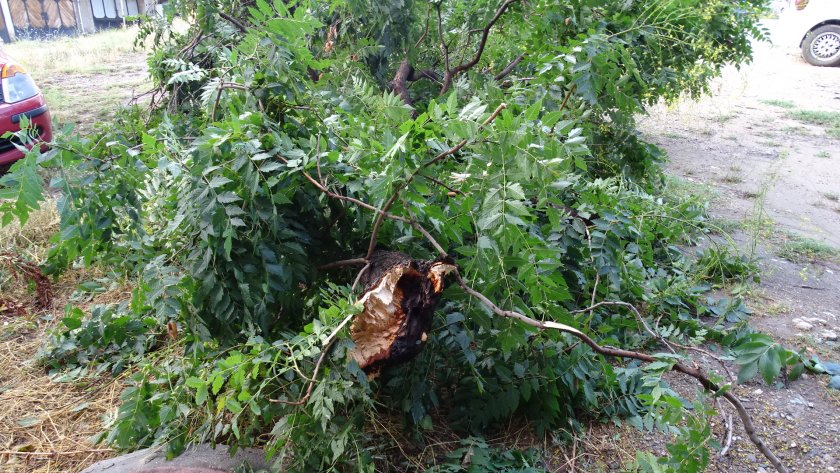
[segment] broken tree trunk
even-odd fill
[[[431,261],[415,260],[403,253],[377,250],[370,257],[361,279],[365,286],[365,292],[362,298],[363,312],[356,316],[351,327],[351,336],[356,346],[350,355],[370,377],[375,377],[382,368],[402,363],[411,359],[423,349],[431,327],[433,314],[443,292],[445,275],[456,268],[449,260],[435,260]]]

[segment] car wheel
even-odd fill
[[[802,44],[802,53],[805,60],[812,65],[821,66],[836,66],[840,65],[840,26],[831,24],[822,26],[811,31],[807,34]]]

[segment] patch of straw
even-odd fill
[[[4,369],[0,371],[0,445],[0,471],[11,473],[79,472],[91,464],[118,454],[105,446],[92,444],[89,439],[103,431],[103,420],[113,416],[119,404],[119,396],[123,388],[122,377],[113,378],[105,374],[101,379],[62,383],[52,381],[43,368],[34,363],[33,359],[48,330],[60,321],[62,308],[79,283],[98,273],[97,270],[73,270],[64,274],[55,285],[57,303],[53,312],[19,317],[0,317],[0,364]],[[120,285],[94,297],[90,302],[81,304],[85,310],[89,304],[111,302],[129,299],[131,287]]]

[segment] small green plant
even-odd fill
[[[759,273],[758,268],[754,262],[750,260],[747,256],[739,254],[737,249],[733,249],[728,246],[713,246],[704,250],[700,253],[696,263],[697,267],[700,268],[699,275],[710,282],[719,283],[723,283],[733,281],[741,281],[752,280],[757,282]]]
[[[837,202],[840,201],[840,193],[833,191],[829,191],[827,192],[821,192],[822,196],[829,200],[833,202]]]
[[[827,151],[821,151],[816,154],[816,157],[823,158],[831,158],[831,153],[830,153]]]
[[[791,234],[782,242],[776,253],[781,257],[790,261],[799,263],[821,259],[828,260],[836,260],[840,259],[840,250],[822,242],[807,237]]]
[[[721,178],[722,182],[729,184],[737,184],[743,182],[743,178],[739,173],[729,172]]]
[[[832,111],[806,110],[788,111],[788,116],[794,119],[807,123],[817,125],[824,127],[827,135],[834,138],[840,138],[840,112]]]
[[[765,104],[781,108],[788,109],[792,109],[796,107],[796,105],[794,102],[787,100],[771,99],[769,100],[762,100],[761,102]]]
[[[716,123],[723,124],[724,124],[738,117],[738,113],[725,113],[714,117],[713,119]]]

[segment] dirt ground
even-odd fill
[[[714,84],[712,97],[654,108],[640,125],[645,137],[668,151],[667,172],[692,184],[698,191],[711,197],[710,213],[743,251],[756,256],[762,272],[761,283],[744,291],[754,312],[751,324],[790,348],[803,349],[825,361],[840,361],[840,263],[840,138],[840,68],[817,68],[804,63],[796,49],[760,43],[753,63],[739,70],[731,68]],[[793,472],[840,472],[840,391],[827,388],[829,376],[809,374],[787,386],[767,386],[759,380],[737,388],[758,424],[758,431]],[[730,455],[713,461],[710,471],[737,473],[771,471],[770,467],[738,426]],[[644,436],[631,444],[657,446],[656,436]],[[817,115],[823,118],[819,125],[810,118]]]

